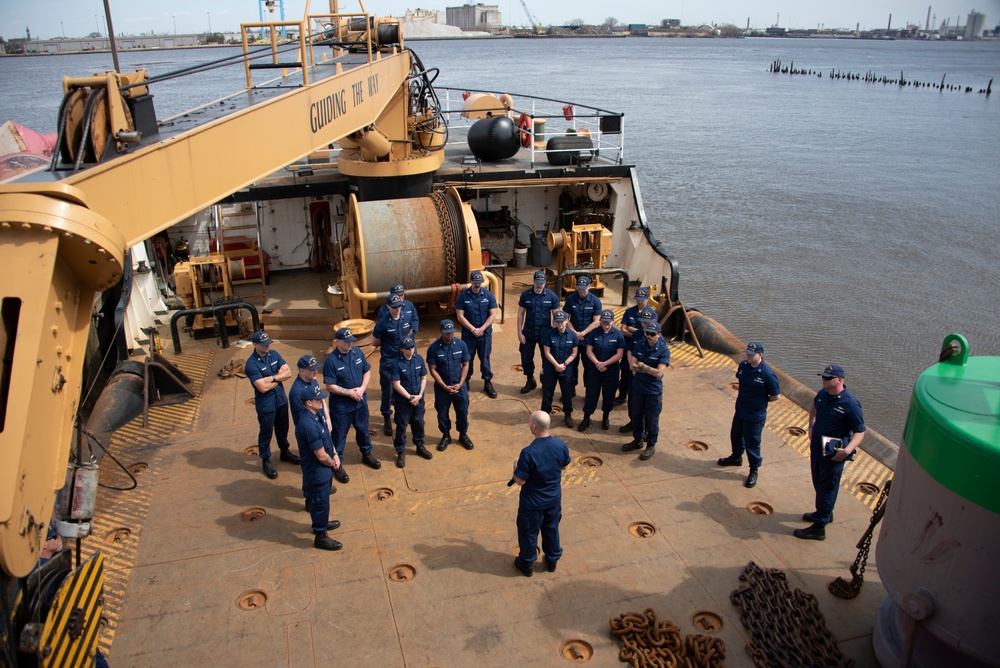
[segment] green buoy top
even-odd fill
[[[915,384],[903,437],[905,445],[913,457],[928,474],[952,492],[995,513],[1000,514],[1000,357],[970,357],[968,341],[961,334],[952,334],[945,338],[942,348],[942,361],[924,371]]]

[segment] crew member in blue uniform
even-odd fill
[[[654,320],[644,323],[644,337],[634,343],[633,349],[628,352],[628,361],[632,368],[633,378],[630,393],[630,415],[633,428],[633,440],[622,447],[624,452],[640,449],[645,439],[646,447],[640,455],[640,459],[647,460],[653,456],[658,438],[663,389],[662,377],[669,365],[670,352],[660,333],[661,329],[659,323]]]
[[[830,364],[821,373],[823,387],[814,398],[809,417],[810,459],[812,480],[816,495],[816,511],[803,514],[803,520],[812,522],[811,526],[793,531],[796,537],[804,539],[825,540],[825,526],[833,521],[833,511],[837,498],[845,461],[853,458],[855,450],[861,445],[866,429],[860,402],[845,386],[845,371],[840,365]]]
[[[328,537],[327,532],[339,528],[341,522],[329,520],[331,486],[334,470],[340,468],[341,462],[333,446],[333,442],[323,417],[324,399],[328,396],[317,384],[307,386],[300,396],[303,409],[294,430],[300,453],[303,479],[302,487],[309,509],[315,548],[327,550],[341,550],[342,544]]]
[[[634,322],[637,326],[637,331],[643,333],[647,324],[657,323],[657,316],[655,311],[648,306],[636,312]],[[633,335],[631,339],[626,339],[626,349],[625,347],[626,363],[621,366],[630,368],[628,375],[631,388],[633,376],[631,366],[628,362],[627,355],[637,343],[645,341],[645,336],[635,336],[633,330]],[[633,425],[631,419],[631,414],[633,406],[631,390],[626,398],[629,420],[626,424],[619,428],[619,432],[624,433],[633,433]]]
[[[394,439],[394,447],[397,454],[396,466],[400,468],[405,466],[406,427],[410,425],[417,455],[429,460],[433,456],[425,447],[425,432],[424,427],[425,405],[424,399],[426,384],[427,367],[422,357],[416,352],[414,339],[407,337],[401,342],[401,357],[394,363],[391,376],[394,391],[393,398],[395,409],[396,432]]]
[[[372,335],[374,345],[380,348],[380,358],[379,377],[381,393],[380,411],[384,420],[384,434],[392,437],[392,408],[391,401],[393,393],[391,375],[395,361],[400,358],[400,345],[403,339],[412,335],[413,325],[408,316],[402,315],[403,298],[397,294],[390,294],[386,299],[387,313],[379,319],[373,330]]]
[[[461,292],[456,302],[456,319],[462,327],[462,340],[469,350],[471,359],[469,375],[471,379],[475,357],[479,355],[481,376],[484,382],[483,392],[491,398],[496,398],[497,394],[492,383],[493,374],[491,370],[490,361],[492,346],[492,325],[498,314],[499,309],[497,300],[490,290],[483,287],[484,279],[482,272],[477,269],[470,274],[470,287]]]
[[[633,297],[635,304],[624,311],[621,322],[621,331],[626,343],[626,350],[630,349],[633,343],[633,334],[641,330],[640,315],[649,309],[649,291],[645,288],[638,288],[635,292]],[[624,404],[627,400],[632,376],[629,363],[620,364],[621,377],[618,395],[615,400],[615,404]]]
[[[288,437],[289,424],[288,401],[282,382],[291,378],[291,371],[279,353],[271,349],[272,340],[265,331],[253,332],[251,339],[254,349],[245,364],[244,372],[252,384],[254,391],[254,404],[259,424],[258,445],[258,453],[262,461],[262,468],[265,475],[271,479],[277,478],[277,473],[270,461],[271,453],[270,443],[272,435],[276,436],[280,452],[280,460],[293,464],[300,464],[299,457],[291,453]]]
[[[567,296],[563,309],[568,315],[568,329],[576,335],[579,347],[584,348],[586,337],[599,327],[600,315],[602,311],[602,304],[599,298],[589,292],[591,281],[590,276],[582,275],[576,278],[576,291]],[[579,374],[579,361],[582,356],[585,373],[590,362],[585,355],[580,355],[574,362],[571,369],[574,395],[578,384]]]
[[[324,382],[326,390],[330,393],[329,408],[332,425],[332,436],[337,454],[342,460],[349,427],[354,426],[356,442],[362,455],[362,463],[374,469],[380,469],[381,463],[373,456],[369,430],[369,417],[366,391],[370,380],[371,368],[364,355],[353,344],[356,338],[348,327],[341,327],[335,334],[336,347],[327,357],[324,363]],[[334,477],[342,484],[349,482],[349,476],[341,465],[334,473]]]
[[[559,308],[559,298],[556,293],[546,288],[546,275],[544,269],[534,272],[533,288],[524,291],[519,298],[517,324],[522,370],[526,378],[526,383],[519,393],[525,394],[536,388],[537,384],[534,377],[535,365],[534,355],[536,346],[539,346],[543,335],[551,329],[551,313]]]
[[[468,435],[469,422],[468,417],[469,402],[468,389],[465,379],[469,369],[470,357],[467,346],[459,339],[455,338],[456,327],[451,320],[445,319],[440,322],[441,336],[430,345],[427,352],[426,363],[430,374],[434,380],[435,407],[438,420],[438,426],[442,436],[437,447],[438,451],[444,451],[451,442],[450,427],[451,429],[450,408],[454,405],[456,416],[456,424],[459,434],[459,443],[470,451],[474,446]]]
[[[407,336],[416,337],[416,334],[419,330],[419,319],[415,305],[410,301],[405,299],[405,290],[403,284],[393,284],[390,289],[389,295],[399,295],[403,300],[401,310],[401,315],[407,318],[412,325],[412,331],[406,333]],[[381,305],[377,312],[376,319],[376,323],[389,313],[388,303]]]
[[[599,315],[600,327],[589,334],[585,342],[585,354],[590,363],[586,365],[584,382],[586,393],[583,411],[584,415],[578,429],[581,433],[590,426],[591,416],[596,410],[599,397],[603,396],[601,407],[603,412],[601,428],[606,431],[610,426],[610,413],[614,406],[615,394],[620,382],[620,362],[625,352],[625,340],[620,330],[613,326],[614,314],[612,310],[604,310]]]
[[[315,356],[308,354],[300,357],[297,363],[298,375],[293,381],[288,393],[288,398],[293,426],[297,425],[300,416],[304,409],[302,401],[302,394],[312,385],[318,386],[317,376],[320,364]],[[326,405],[324,403],[323,417],[329,431],[332,427]]]
[[[312,392],[311,387],[320,387],[316,379],[320,364],[315,356],[308,354],[300,357],[297,364],[298,375],[293,381],[288,393],[288,403],[291,414],[293,428],[297,427],[300,417],[305,410],[303,402],[303,395]],[[328,432],[333,428],[326,403],[323,401],[322,418]],[[306,511],[310,510],[308,497],[305,499]],[[332,492],[336,492],[335,488],[331,488]]]
[[[528,426],[534,440],[523,449],[515,462],[512,482],[520,486],[519,504],[516,523],[518,536],[519,556],[515,558],[514,565],[524,576],[531,577],[533,573],[532,566],[537,556],[537,538],[541,531],[542,545],[548,572],[554,572],[563,552],[560,544],[559,525],[561,518],[561,486],[562,472],[571,462],[568,447],[564,441],[549,434],[550,415],[543,411],[536,411],[529,418]]]
[[[568,314],[562,310],[558,310],[553,313],[553,326],[542,338],[543,363],[541,376],[543,396],[541,410],[550,415],[557,381],[560,388],[565,424],[571,428],[576,425],[572,416],[573,406],[572,365],[578,354],[579,342],[575,334],[568,329]]]
[[[744,485],[749,488],[755,487],[758,479],[758,470],[762,463],[761,446],[761,437],[766,418],[767,404],[778,400],[780,395],[780,386],[776,375],[763,358],[764,348],[760,342],[749,342],[745,350],[746,360],[741,361],[736,372],[739,385],[730,435],[732,451],[731,455],[717,461],[719,466],[742,466],[742,454],[746,449],[749,465],[749,473]]]

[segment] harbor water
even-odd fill
[[[898,443],[915,378],[936,359],[945,334],[965,333],[975,355],[1000,355],[1000,43],[766,39],[629,39],[522,39],[414,42],[410,44],[428,67],[442,66],[438,84],[459,87],[484,82],[499,92],[552,95],[626,114],[626,161],[637,164],[649,226],[679,262],[684,303],[717,319],[742,339],[763,341],[766,358],[817,390],[816,373],[831,361],[846,367],[848,386],[861,400],[868,424]],[[112,68],[110,54],[0,58],[0,121],[13,120],[41,132],[54,132],[63,75],[86,75]],[[157,116],[164,118],[242,88],[242,67],[229,67],[154,87]],[[236,48],[122,52],[122,69],[148,68],[152,76],[235,53]],[[829,79],[830,70],[895,77],[902,71],[907,80],[972,86],[972,93]],[[780,75],[767,72],[775,59],[822,75]],[[993,77],[995,94],[979,93]]]

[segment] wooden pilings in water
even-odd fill
[[[864,73],[844,72],[838,69],[831,69],[828,76],[830,80],[862,81],[866,83],[889,85],[894,85],[900,87],[927,88],[942,91],[950,91],[970,93],[975,89],[971,86],[963,86],[956,84],[945,84],[947,74],[943,75],[940,83],[929,83],[906,79],[904,72],[900,71],[898,78],[889,76],[880,76],[870,70]],[[818,70],[796,68],[793,61],[788,65],[783,65],[779,58],[771,62],[768,71],[774,74],[803,75],[814,75],[819,78],[823,78],[823,73]],[[991,95],[993,78],[991,78],[986,87],[978,90],[979,94]]]

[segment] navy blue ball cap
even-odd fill
[[[643,324],[643,328],[646,333],[661,333],[661,326],[657,321],[653,320]]]
[[[263,346],[268,346],[272,344],[272,340],[266,332],[261,330],[261,331],[254,332],[251,338],[252,343],[257,344]]]
[[[349,327],[342,327],[336,331],[335,338],[339,341],[353,342],[357,340],[357,339],[353,334]]]
[[[553,322],[562,322],[567,320],[567,315],[565,311],[561,310],[556,310],[553,314]]]
[[[413,339],[409,337],[405,337],[401,343],[400,348],[403,349],[409,349],[415,347],[415,343]]]
[[[760,342],[752,341],[747,344],[745,351],[745,353],[750,354],[764,354],[764,347]]]
[[[822,372],[819,375],[825,378],[831,378],[836,377],[841,378],[845,378],[845,372],[842,366],[835,364],[831,364],[826,366]]]
[[[300,357],[297,363],[297,368],[302,369],[312,370],[319,367],[319,363],[315,356],[307,354]]]
[[[395,284],[391,286],[390,291],[393,294],[402,295],[405,291],[403,284]]]
[[[635,293],[633,297],[634,300],[648,300],[649,296],[648,290],[644,288],[638,288]]]
[[[533,282],[536,284],[542,284],[546,283],[546,275],[545,271],[541,270],[534,273]]]
[[[471,272],[470,277],[470,282],[474,284],[481,284],[485,281],[483,275],[481,271],[476,270]]]
[[[57,538],[59,534],[58,533],[54,524],[50,523],[48,526],[46,537],[46,540],[51,540]]]
[[[602,310],[600,317],[600,321],[605,322],[613,322],[615,318],[614,317],[614,312],[610,310]]]
[[[456,328],[452,320],[447,319],[443,319],[440,324],[440,331],[444,333],[452,333],[456,332]]]
[[[391,308],[401,307],[404,300],[402,296],[398,294],[393,293],[387,296],[386,301],[387,305]]]
[[[591,280],[589,276],[585,275],[579,275],[576,280],[576,286],[578,289],[591,286]]]
[[[639,313],[639,319],[644,322],[657,319],[656,312],[649,308],[647,308]]]
[[[329,396],[318,384],[313,384],[303,391],[302,396],[303,405],[307,400],[322,400]]]

